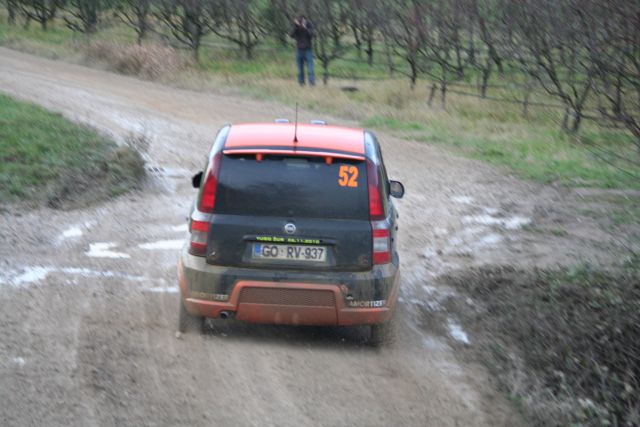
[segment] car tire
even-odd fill
[[[179,332],[184,333],[194,331],[200,332],[202,329],[204,321],[204,318],[200,316],[195,316],[189,313],[184,306],[184,303],[181,298],[179,304],[179,321],[178,328]]]

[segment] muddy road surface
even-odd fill
[[[381,350],[365,346],[366,329],[302,328],[247,325],[232,321],[211,321],[205,334],[176,335],[178,300],[175,266],[179,249],[186,234],[186,217],[194,195],[189,176],[201,168],[216,130],[227,122],[270,121],[277,117],[293,117],[294,112],[284,105],[177,89],[69,64],[52,61],[0,48],[0,91],[20,99],[29,100],[108,133],[121,142],[133,135],[149,141],[148,158],[149,178],[143,189],[92,207],[68,211],[44,209],[27,211],[5,205],[0,214],[0,426],[48,425],[55,426],[95,425],[382,426],[474,426],[519,425],[523,423],[482,367],[460,361],[456,351],[473,342],[451,314],[443,324],[431,325],[422,316],[425,310],[442,310],[441,299],[456,291],[439,286],[437,277],[455,269],[495,262],[537,266],[583,259],[606,260],[610,251],[591,249],[590,241],[614,241],[587,219],[567,219],[564,210],[573,193],[523,182],[477,162],[462,159],[431,146],[381,135],[388,169],[407,186],[407,196],[399,202],[403,277],[399,309],[392,342]],[[562,220],[570,236],[546,235],[527,231],[532,222],[542,226]],[[321,117],[333,123],[354,124],[332,117]],[[301,112],[302,121],[319,115]]]

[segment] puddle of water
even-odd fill
[[[160,293],[178,294],[177,293],[179,292],[179,288],[176,286],[168,286],[163,287],[157,286],[159,287],[153,287],[142,290],[145,292]]]
[[[61,239],[65,239],[69,238],[78,237],[82,236],[83,232],[79,227],[75,226],[63,231],[63,232],[60,237]]]
[[[12,272],[5,273],[4,277],[0,277],[0,284],[7,284],[12,287],[21,288],[44,280],[50,273],[59,273],[76,276],[98,278],[114,278],[134,282],[141,282],[146,283],[153,282],[163,284],[165,279],[159,278],[154,278],[107,270],[100,271],[77,267],[60,267],[62,268],[37,266],[35,267],[25,267],[20,274],[16,275]],[[68,281],[70,283],[78,283],[76,279]],[[170,290],[166,292],[174,292]]]
[[[181,249],[184,243],[184,239],[179,239],[177,240],[162,240],[138,245],[142,249],[153,250],[176,250]]]
[[[498,243],[503,239],[500,235],[492,233],[487,235],[483,237],[478,241],[478,245],[481,246],[490,246],[494,245]]]
[[[139,276],[120,272],[108,271],[110,270],[102,271],[98,271],[85,268],[66,267],[57,270],[53,269],[51,271],[58,271],[67,274],[75,275],[79,275],[83,277],[96,277],[115,278],[129,280],[129,281],[146,282],[154,279],[149,278],[144,276]]]
[[[497,218],[490,215],[473,215],[462,217],[462,222],[466,224],[478,224],[490,226],[491,225],[496,225],[504,228],[509,230],[513,230],[518,229],[525,225],[530,224],[531,220],[529,218],[519,217],[517,216],[505,218]]]
[[[34,267],[26,267],[22,273],[12,279],[7,280],[8,284],[14,287],[23,287],[32,283],[42,281],[53,269],[49,267],[43,267],[38,266]]]
[[[437,227],[433,229],[434,234],[438,237],[444,236],[448,234],[448,230],[445,228],[443,228]]]
[[[452,338],[466,345],[470,345],[470,342],[467,334],[458,323],[453,320],[450,317],[447,321],[447,325],[449,332]]]
[[[441,350],[445,348],[445,344],[441,341],[434,337],[430,336],[423,336],[423,340],[422,340],[424,348],[431,350]]]
[[[186,223],[182,223],[184,224],[176,225],[171,227],[171,231],[176,232],[187,232],[188,230],[188,224]]]
[[[466,196],[455,196],[450,199],[455,203],[462,204],[472,204],[474,203],[474,199],[472,197]]]
[[[26,364],[26,360],[22,357],[18,357],[14,357],[11,361],[15,364],[21,367],[25,365]]]
[[[118,243],[106,242],[99,242],[90,244],[89,251],[85,252],[87,256],[91,257],[106,258],[130,258],[130,255],[120,252],[110,250],[118,246]]]

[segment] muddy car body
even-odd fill
[[[316,124],[263,123],[257,124],[227,125],[219,131],[208,157],[205,172],[194,177],[194,186],[200,189],[190,217],[190,237],[181,254],[178,269],[181,296],[180,309],[180,330],[184,331],[204,318],[235,318],[246,322],[303,325],[380,325],[387,322],[394,308],[399,289],[399,257],[396,249],[397,215],[391,196],[401,197],[405,190],[399,182],[388,180],[379,145],[373,133],[364,130]]]

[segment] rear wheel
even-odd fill
[[[178,330],[182,333],[194,331],[201,331],[203,326],[204,318],[200,316],[195,316],[189,313],[186,309],[183,301],[180,297],[179,318],[179,326]]]
[[[396,307],[386,322],[370,325],[370,336],[368,341],[369,345],[375,347],[390,346],[394,340],[394,335],[397,330],[397,321],[398,311]]]

